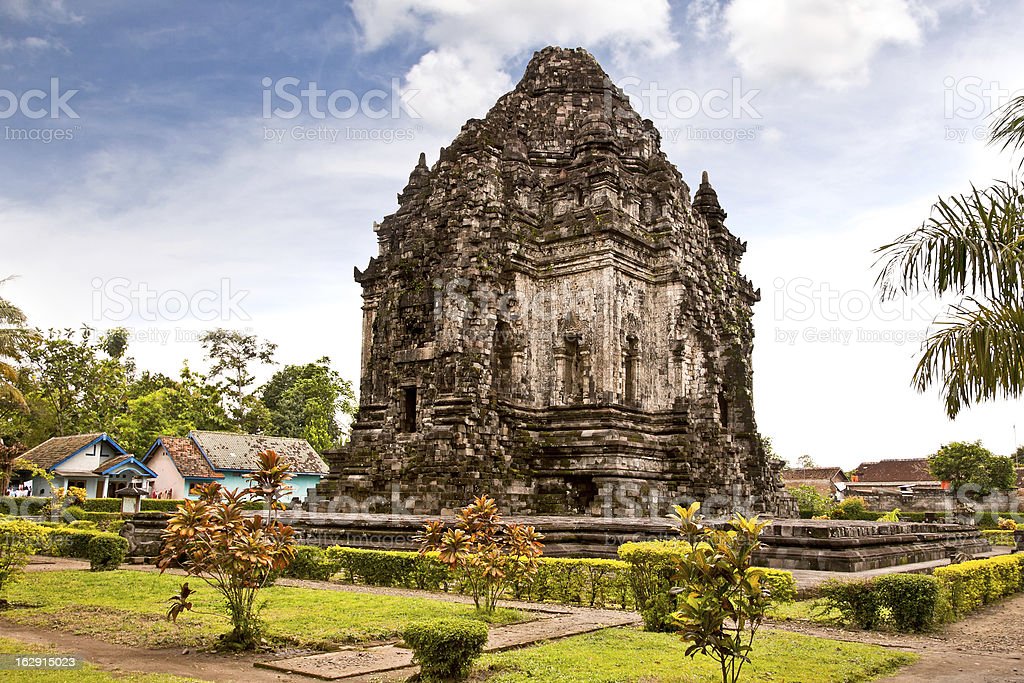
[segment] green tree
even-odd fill
[[[357,406],[352,386],[330,367],[330,358],[325,357],[304,365],[289,365],[276,372],[261,389],[261,400],[269,411],[272,431],[277,435],[306,439],[318,452],[339,444],[343,435],[343,428],[339,420],[339,414],[354,416]]]
[[[33,335],[26,327],[27,317],[19,308],[5,298],[0,297],[0,402],[16,406],[22,410],[28,410],[28,405],[19,383],[21,373],[18,366],[24,352],[23,343]],[[0,279],[0,285],[7,283],[11,278]]]
[[[1011,457],[1015,465],[1019,466],[1024,464],[1024,445],[1022,445],[1017,447]]]
[[[125,411],[130,372],[122,362],[107,355],[102,340],[98,343],[93,340],[94,330],[85,326],[77,335],[72,329],[49,330],[48,334],[27,351],[39,395],[52,413],[57,435],[108,430],[117,416]]]
[[[152,375],[144,384],[154,387],[151,391],[128,399],[126,412],[117,418],[112,431],[119,443],[130,452],[143,454],[160,435],[184,436],[193,430],[232,430],[234,425],[222,407],[220,389],[206,382],[202,376],[191,371],[186,363],[181,372],[180,380],[165,386],[162,380],[152,381]]]
[[[938,383],[941,388],[947,413],[951,418],[973,403],[1001,397],[1020,397],[1024,391],[1024,184],[1019,176],[982,190],[972,186],[970,193],[937,200],[928,219],[918,228],[877,249],[881,271],[877,281],[884,298],[923,292],[939,297],[946,295],[958,298],[936,322],[938,328],[928,336],[913,376],[913,385],[921,392]],[[1014,152],[1024,148],[1024,95],[1011,100],[992,126],[991,140]]]
[[[200,340],[210,364],[209,377],[219,379],[226,410],[238,427],[248,427],[247,431],[256,431],[264,414],[260,410],[260,406],[251,397],[248,390],[255,380],[249,369],[253,363],[272,364],[276,344],[259,340],[257,336],[234,330],[219,328],[204,333]],[[252,416],[254,410],[258,415]]]
[[[954,491],[959,491],[962,486],[970,484],[978,487],[981,494],[996,490],[1009,490],[1015,488],[1016,478],[1012,462],[1009,458],[995,455],[983,446],[979,440],[974,442],[954,442],[943,446],[929,458],[929,468],[933,476],[942,481],[948,481]]]

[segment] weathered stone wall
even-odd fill
[[[725,214],[706,176],[691,201],[689,187],[660,150],[660,136],[651,122],[641,118],[588,52],[548,48],[536,54],[515,90],[502,97],[483,120],[471,120],[430,169],[422,156],[399,198],[399,209],[376,226],[380,254],[356,275],[364,296],[363,353],[359,411],[350,447],[329,455],[332,473],[318,488],[322,509],[335,505],[394,512],[433,513],[462,506],[475,494],[489,492],[509,512],[633,516],[664,513],[672,503],[700,498],[712,509],[737,508],[787,514],[795,511],[757,438],[751,396],[752,305],[759,295],[738,270],[745,246],[724,227]]]

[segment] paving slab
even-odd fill
[[[344,649],[334,652],[288,658],[266,662],[259,662],[255,666],[292,674],[300,674],[323,680],[342,680],[389,672],[413,666],[412,651],[393,643],[369,647]],[[545,615],[532,621],[490,629],[484,652],[501,651],[608,628],[639,623],[640,618],[636,613],[610,610],[575,609],[570,613],[553,616]]]

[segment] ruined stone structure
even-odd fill
[[[738,270],[745,247],[725,226],[726,215],[705,173],[695,195],[660,149],[660,137],[652,122],[642,119],[587,51],[546,48],[535,55],[518,87],[500,99],[483,120],[471,119],[431,168],[422,155],[398,201],[399,209],[376,226],[380,255],[354,275],[364,290],[360,408],[349,446],[327,455],[332,473],[318,486],[319,509],[380,512],[433,514],[462,506],[476,494],[488,492],[510,514],[663,515],[671,504],[696,499],[713,508],[739,507],[783,515],[793,511],[774,464],[759,445],[752,407],[751,306],[760,296]]]

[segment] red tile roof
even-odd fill
[[[886,460],[862,463],[855,471],[858,483],[901,483],[924,482],[937,482],[935,478],[930,472],[927,458],[916,458],[918,459]]]
[[[782,470],[781,474],[783,481],[827,480],[828,481],[848,481],[848,478],[840,468],[836,467],[824,467],[822,468],[792,468]]]
[[[182,477],[191,478],[222,479],[224,475],[213,470],[191,438],[187,437],[177,437],[161,436],[160,441],[168,455],[174,463]]]

